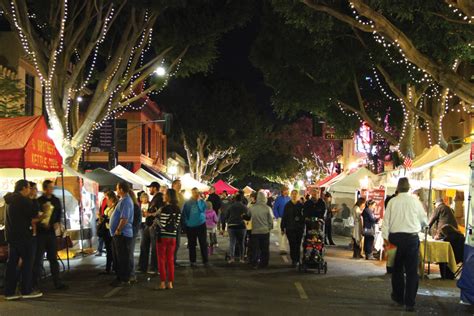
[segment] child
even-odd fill
[[[216,212],[214,211],[212,203],[210,201],[206,201],[206,224],[207,230],[209,237],[209,254],[212,255],[213,253],[214,246],[217,245],[217,234],[216,236],[218,219]]]

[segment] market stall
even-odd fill
[[[357,196],[357,192],[362,189],[366,189],[373,188],[376,181],[376,175],[366,168],[363,167],[353,172],[348,174],[341,174],[337,176],[331,180],[327,182],[328,189],[327,191],[331,193],[333,197],[333,201],[339,205],[343,203],[349,205],[353,205]]]
[[[5,118],[0,118],[0,169],[4,169],[8,168],[15,176],[4,182],[4,189],[9,190],[8,185],[15,182],[21,178],[26,178],[30,170],[37,170],[45,172],[60,172],[63,176],[62,158],[53,141],[48,135],[48,128],[45,120],[43,116],[29,116],[27,117]],[[62,200],[64,205],[65,197],[64,188],[62,188]],[[64,214],[64,224],[67,222],[65,212]],[[69,268],[69,256],[68,258],[68,270]],[[5,235],[1,231],[0,235]],[[69,251],[67,246],[66,251]]]
[[[223,180],[219,180],[212,186],[214,187],[217,194],[219,195],[223,193],[225,190],[228,194],[232,195],[238,192],[239,190],[236,188],[230,185],[224,181]]]

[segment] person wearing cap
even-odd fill
[[[427,217],[422,204],[418,199],[408,193],[410,187],[408,178],[400,178],[397,187],[398,195],[392,198],[387,206],[382,227],[382,235],[386,243],[389,242],[397,247],[392,274],[392,292],[391,297],[394,302],[401,306],[405,305],[406,311],[412,312],[415,311],[415,303],[418,287],[418,279],[419,249],[420,243],[418,234],[427,223]]]
[[[450,207],[445,204],[442,198],[438,198],[435,203],[435,209],[430,219],[429,224],[430,229],[433,228],[432,236],[437,236],[440,232],[441,227],[447,224],[451,225],[457,229],[457,224],[455,216],[453,211]]]
[[[158,211],[164,204],[163,199],[163,195],[160,191],[160,184],[157,182],[152,182],[148,187],[150,195],[153,197],[145,214],[145,227],[144,227],[140,245],[139,268],[139,272],[154,274],[158,271],[157,257],[155,243],[155,230],[152,226]],[[150,258],[150,247],[151,249],[151,261]]]

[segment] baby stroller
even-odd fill
[[[323,272],[325,275],[327,272],[327,263],[324,259],[325,252],[324,239],[324,220],[316,218],[311,218],[307,224],[307,228],[306,235],[303,242],[303,253],[302,260],[298,267],[299,271],[307,272],[309,270],[313,270],[319,273]]]

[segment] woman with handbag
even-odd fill
[[[357,201],[352,210],[352,214],[351,215],[353,223],[352,237],[353,247],[353,259],[358,259],[362,258],[361,252],[362,230],[363,232],[362,221],[362,208],[366,201],[365,197],[359,197]]]
[[[372,253],[373,252],[373,248],[375,232],[375,225],[377,221],[374,215],[374,211],[376,204],[375,200],[369,200],[366,207],[362,213],[363,225],[364,247],[365,259],[368,260],[375,260],[375,259]]]
[[[99,226],[99,230],[98,234],[100,234],[103,238],[106,250],[106,267],[105,271],[99,274],[111,274],[111,268],[115,269],[115,264],[113,258],[112,241],[112,237],[109,230],[110,229],[109,225],[109,221],[115,209],[118,199],[114,191],[109,191],[106,193],[107,201],[107,206],[101,219]]]

